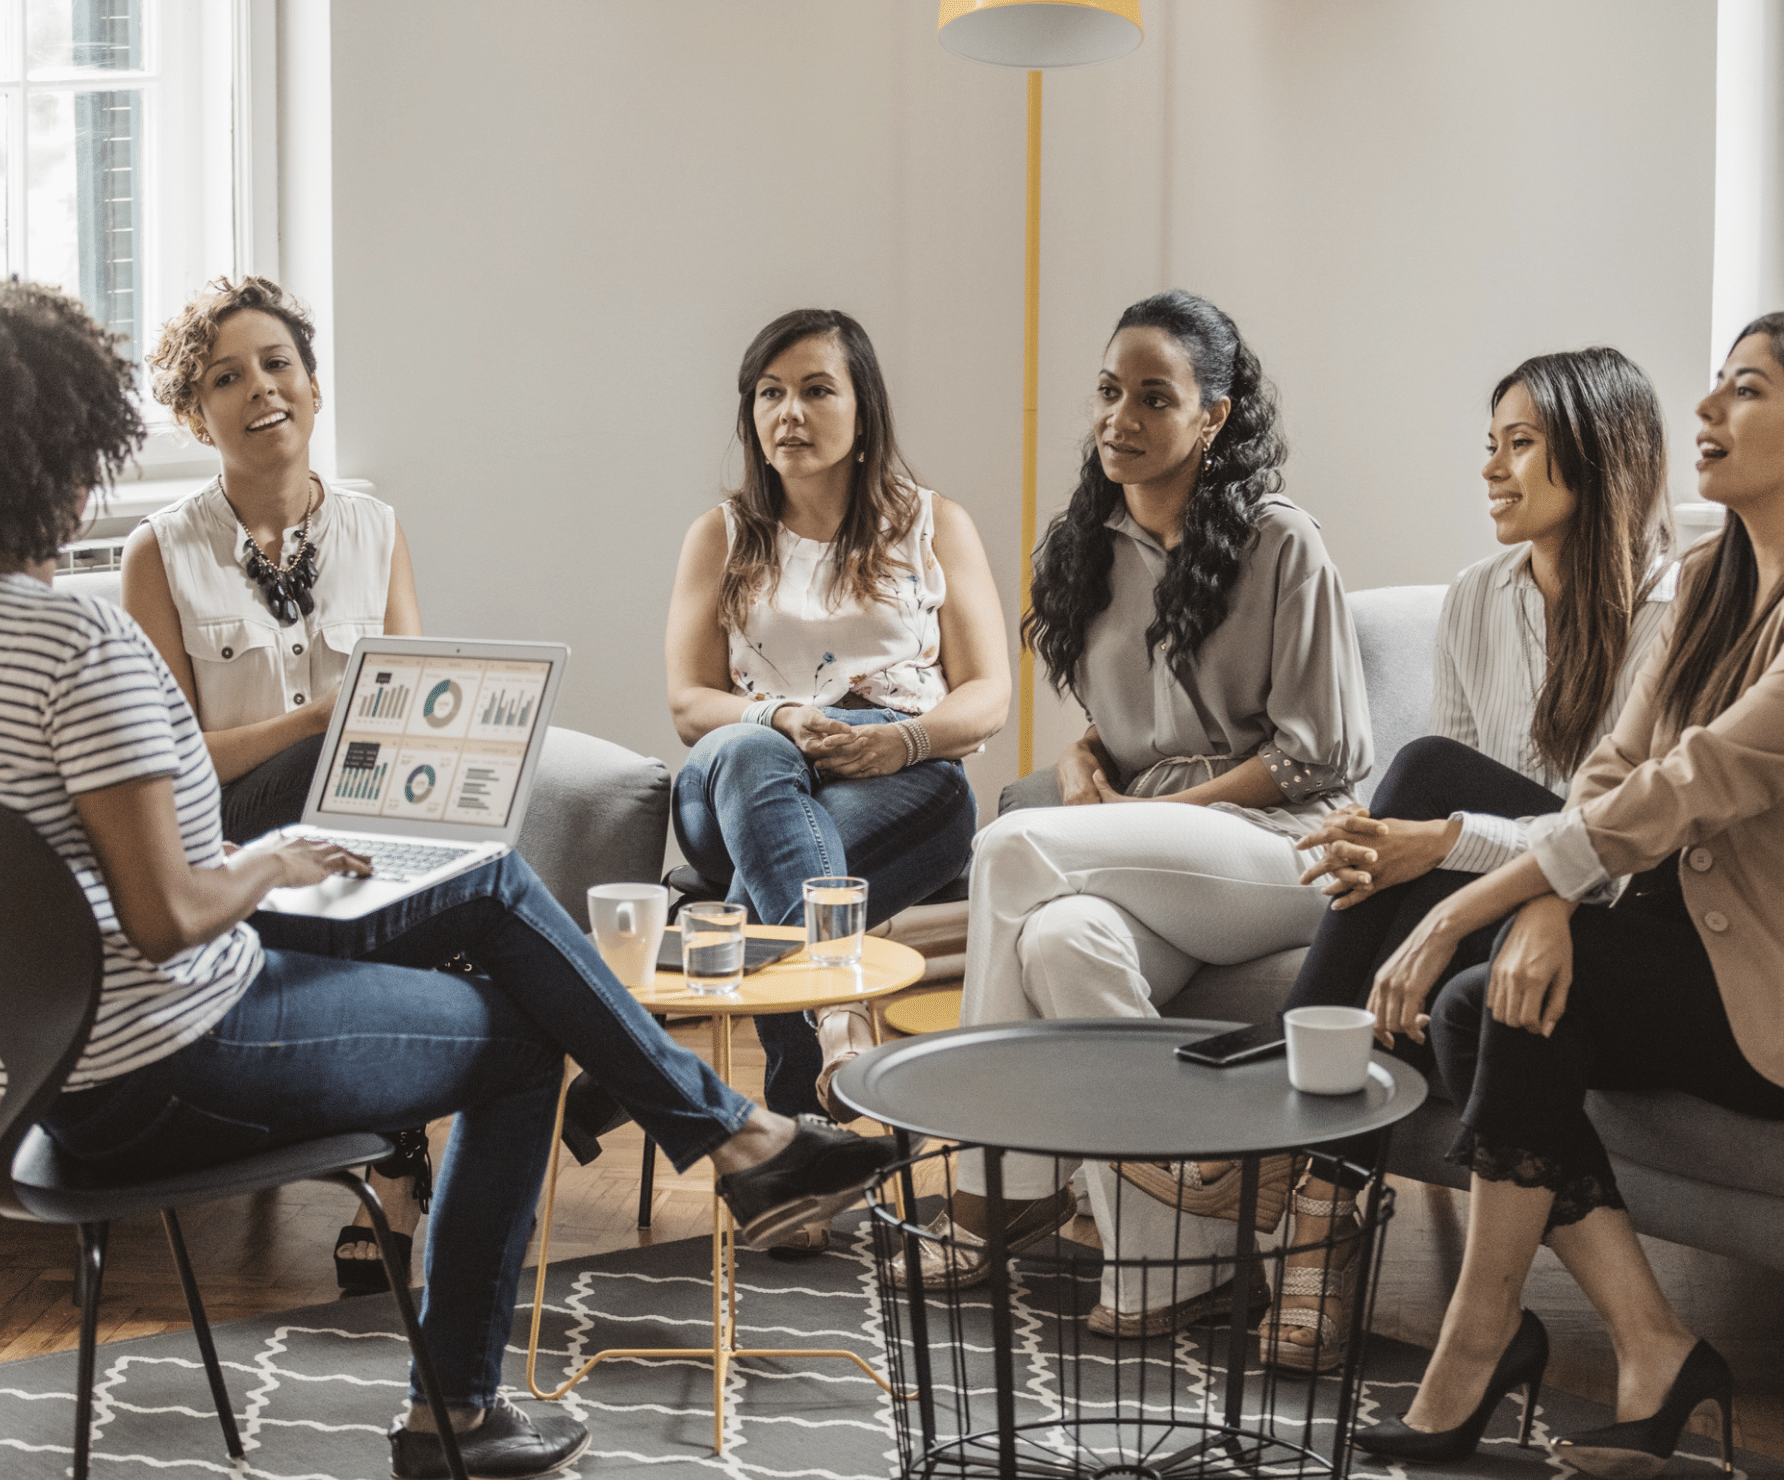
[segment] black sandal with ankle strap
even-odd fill
[[[382,1262],[376,1255],[376,1237],[370,1229],[350,1224],[342,1227],[336,1241],[334,1259],[338,1286],[347,1296],[388,1292],[390,1284]],[[426,1128],[399,1131],[392,1137],[396,1147],[393,1154],[367,1168],[390,1180],[412,1179],[412,1194],[424,1214],[429,1210],[432,1190],[432,1167]],[[407,1284],[412,1266],[413,1236],[392,1232],[403,1276]],[[369,1246],[373,1258],[344,1257],[339,1251],[344,1246]]]

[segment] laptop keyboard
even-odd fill
[[[391,882],[408,882],[476,851],[476,845],[427,844],[396,842],[380,837],[358,837],[329,833],[328,839],[355,853],[371,859],[374,877]]]

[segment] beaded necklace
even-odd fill
[[[285,563],[275,565],[260,548],[232,504],[231,508],[244,535],[247,573],[257,584],[272,613],[282,625],[288,626],[314,611],[314,599],[311,592],[316,579],[315,547],[309,535],[318,501],[313,490],[302,524],[298,548]]]

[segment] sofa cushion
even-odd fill
[[[1611,1154],[1690,1180],[1776,1196],[1784,1186],[1784,1128],[1777,1123],[1748,1116],[1677,1091],[1598,1091],[1589,1095],[1586,1111]]]
[[[1160,1008],[1161,1016],[1221,1019],[1252,1023],[1267,1021],[1280,1008],[1307,953],[1305,948],[1293,948],[1235,965],[1207,965],[1202,967],[1180,993]]]
[[[1427,733],[1433,686],[1433,662],[1436,630],[1446,586],[1387,586],[1349,594],[1349,604],[1357,631],[1370,710],[1374,756],[1370,776],[1356,788],[1360,799],[1367,802],[1400,748],[1410,740]]]

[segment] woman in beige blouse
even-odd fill
[[[1672,1088],[1765,1120],[1784,1120],[1784,906],[1776,883],[1784,836],[1784,313],[1748,325],[1699,409],[1699,493],[1730,510],[1722,533],[1688,552],[1669,624],[1615,727],[1576,774],[1565,810],[1532,823],[1530,852],[1461,890],[1432,912],[1378,974],[1372,1001],[1380,1037],[1429,1035],[1466,1129],[1451,1156],[1472,1173],[1469,1235],[1462,1268],[1432,1360],[1409,1412],[1357,1434],[1360,1447],[1394,1459],[1457,1460],[1475,1448],[1486,1416],[1512,1387],[1539,1385],[1548,1348],[1540,1321],[1520,1308],[1522,1287],[1539,1242],[1549,1242],[1609,1326],[1620,1364],[1616,1424],[1551,1440],[1556,1456],[1590,1474],[1638,1480],[1661,1469],[1693,1409],[1710,1399],[1721,1405],[1726,1465],[1732,1380],[1726,1362],[1685,1328],[1660,1291],[1630,1224],[1603,1147],[1582,1108],[1589,1087]],[[1456,976],[1425,1016],[1423,997],[1463,936],[1514,911],[1491,962]]]
[[[975,849],[962,1022],[972,1024],[1039,1018],[1154,1015],[1206,962],[1237,962],[1308,943],[1326,906],[1318,887],[1298,883],[1304,866],[1294,847],[1369,771],[1371,742],[1360,654],[1341,583],[1310,516],[1281,496],[1275,394],[1229,318],[1207,301],[1173,290],[1129,307],[1106,348],[1079,486],[1038,553],[1027,636],[1046,662],[1054,685],[1082,703],[1092,726],[1057,764],[1063,807],[1009,812],[982,834]],[[1074,1212],[1069,1162],[1008,1156],[1003,1173],[1012,1245],[1048,1235]],[[1144,1291],[1106,1289],[1092,1331],[1167,1330],[1197,1319],[1206,1295],[1154,1278]],[[1177,1248],[1177,1211],[1128,1187],[1121,1203],[1122,1256]],[[986,1232],[981,1168],[966,1161],[948,1219],[974,1238]],[[1190,1186],[1191,1211],[1236,1217],[1237,1171],[1208,1187]],[[1110,1248],[1116,1187],[1093,1169],[1089,1195]],[[1273,1227],[1287,1198],[1288,1158],[1269,1169]],[[953,1274],[969,1282],[987,1273],[981,1260]],[[1230,1238],[1224,1225],[1181,1237]]]

